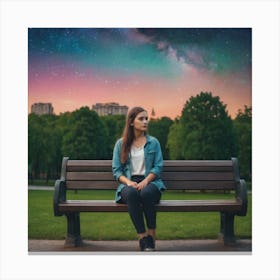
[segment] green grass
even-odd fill
[[[220,222],[220,214],[215,212],[181,213],[167,213],[159,212],[157,215],[157,239],[192,239],[217,238]],[[64,216],[58,217],[54,217],[52,208],[53,202],[53,191],[29,190],[28,195],[28,230],[30,239],[64,239],[66,234],[66,219]],[[80,217],[81,223],[81,234],[84,239],[99,240],[132,240],[136,238],[136,234],[133,226],[127,213],[81,213]],[[246,217],[235,217],[235,233],[237,238],[251,238],[251,227],[252,223],[251,206],[251,195],[249,195],[249,203],[248,212]],[[162,199],[204,199],[232,197],[232,194],[227,194],[207,193],[207,194],[170,191],[164,193]],[[67,199],[114,199],[114,191],[79,191],[78,193],[70,192]]]

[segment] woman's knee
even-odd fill
[[[139,199],[139,195],[137,189],[134,188],[129,186],[127,186],[123,189],[122,194],[123,197],[127,202],[131,201],[135,201]]]
[[[151,184],[149,184],[144,188],[142,189],[140,194],[142,201],[147,201],[151,202],[156,203],[160,200],[160,196],[161,196],[160,192],[155,185]]]

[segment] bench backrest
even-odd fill
[[[229,160],[165,160],[161,177],[168,189],[177,190],[232,190],[236,189],[236,182],[240,180],[237,159],[233,158]],[[113,177],[112,172],[112,160],[69,160],[67,157],[63,158],[62,166],[61,179],[66,181],[66,185],[67,189],[77,190],[81,189],[85,190],[90,189],[116,189],[118,184]]]

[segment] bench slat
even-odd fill
[[[233,166],[232,160],[164,160],[164,165],[167,166]]]
[[[178,161],[170,161],[166,160],[168,161],[164,161],[163,172],[168,171],[202,171],[200,172],[207,171],[231,171],[232,173],[233,168],[232,161],[222,161],[224,160],[216,161],[188,161],[184,162]],[[67,171],[70,172],[80,171],[84,172],[99,171],[112,172],[112,160],[68,160],[67,165]]]
[[[77,180],[81,181],[85,180],[96,181],[94,180],[102,181],[100,180],[108,181],[106,180],[113,181],[115,180],[113,176],[112,172],[67,172],[66,180]]]
[[[162,179],[168,181],[168,180],[177,181],[191,181],[197,180],[201,181],[205,180],[209,181],[214,180],[214,181],[223,180],[233,180],[233,173],[231,172],[165,172],[163,173],[162,174]]]
[[[182,172],[187,171],[201,171],[199,172],[206,171],[225,171],[232,172],[232,166],[163,166],[163,171],[161,172],[176,171]],[[87,166],[67,166],[67,171],[70,172],[88,172],[97,171],[112,172],[112,166],[94,166],[96,165],[90,166],[91,165]]]
[[[163,212],[181,212],[188,211],[192,212],[209,211],[236,211],[240,210],[241,206],[241,202],[232,198],[231,200],[167,200],[161,200],[160,204],[156,205],[157,210]],[[118,204],[111,200],[67,200],[67,201],[58,205],[60,211],[65,212],[127,212],[127,204]]]
[[[187,160],[183,161],[179,160],[164,160],[164,165],[167,166],[232,166],[232,161],[230,160]],[[111,167],[112,163],[112,160],[68,160],[67,163],[68,166],[107,166]]]
[[[164,181],[165,184],[168,190],[185,190],[183,189],[190,190],[235,190],[235,185],[234,181]],[[101,189],[112,190],[116,190],[118,183],[115,181],[67,181],[66,185],[68,189],[79,190],[96,190]]]
[[[175,172],[180,171],[178,172],[195,171],[200,172],[207,171],[205,172],[214,171],[218,172],[221,171],[225,171],[232,172],[232,166],[165,166],[164,164],[162,173],[166,172],[175,171]],[[97,171],[112,172],[112,167],[110,166],[67,166],[67,171],[70,172],[92,172]]]
[[[165,166],[164,164],[162,172],[185,172],[189,171],[204,172],[224,172],[222,171],[232,172],[233,169],[232,166]]]
[[[231,172],[163,172],[162,175],[162,179],[167,181],[170,180],[174,181],[178,180],[178,181],[182,180],[187,181],[192,180],[190,181],[197,180],[201,181],[206,180],[208,181],[213,180],[233,180],[233,173]],[[91,181],[96,180],[100,181],[102,180],[106,181],[107,180],[114,180],[112,172],[67,172],[67,176],[66,179],[69,180],[80,180],[78,181],[89,180]]]
[[[101,189],[112,190],[116,190],[118,185],[119,184],[115,181],[67,181],[66,185],[67,187],[67,189],[80,190],[78,189],[84,190],[88,189],[89,190],[96,190]]]

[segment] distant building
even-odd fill
[[[128,111],[128,107],[124,105],[120,105],[117,103],[113,103],[113,102],[111,103],[96,103],[96,104],[92,106],[92,110],[96,111],[99,116],[112,115],[126,115]]]
[[[34,103],[33,105],[32,103],[31,109],[31,113],[37,114],[38,115],[42,115],[46,114],[50,115],[54,114],[53,109],[53,107],[51,103]]]

